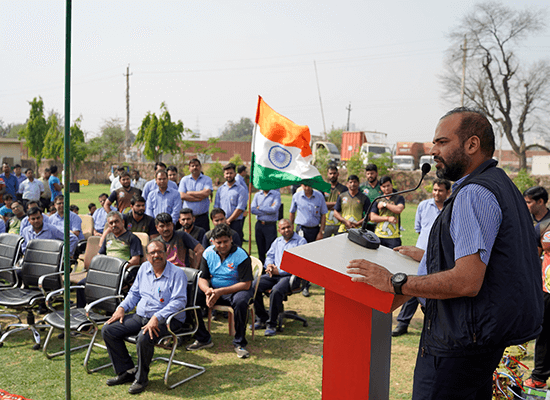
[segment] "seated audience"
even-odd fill
[[[22,221],[26,216],[22,200],[17,200],[12,203],[11,207],[13,215],[8,221],[8,233],[15,234],[19,235],[22,223]]]
[[[54,200],[54,205],[57,212],[50,217],[50,223],[58,228],[63,231],[64,229],[64,195],[57,195]],[[69,219],[70,223],[70,231],[80,240],[85,240],[81,227],[82,221],[80,217],[76,214],[74,212],[70,211]]]
[[[220,208],[213,208],[211,212],[210,211],[210,216],[215,228],[218,225],[223,224],[227,225],[226,215],[224,210]],[[203,246],[205,249],[212,245],[213,245],[213,239],[211,238],[213,229],[205,233],[203,240]],[[234,244],[240,247],[242,243],[239,235],[237,232],[230,228],[230,231],[232,238]]]
[[[29,220],[29,225],[21,232],[21,236],[25,239],[22,246],[22,252],[25,252],[27,244],[34,239],[47,239],[64,240],[64,232],[51,224],[43,222],[43,218],[41,210],[37,207],[30,209],[27,213]],[[71,232],[69,233],[70,247],[70,254],[73,255],[78,243],[78,238]]]
[[[180,212],[179,223],[182,227],[181,229],[189,234],[200,243],[203,243],[203,241],[206,231],[202,228],[196,225],[195,224],[195,218],[192,209],[188,208],[183,208]]]
[[[134,233],[141,232],[147,233],[151,239],[157,237],[158,233],[155,224],[155,219],[145,213],[145,199],[140,196],[131,198],[131,210],[123,216],[126,228]]]

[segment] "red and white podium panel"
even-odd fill
[[[418,262],[384,247],[374,250],[364,248],[348,240],[346,233],[285,251],[281,265],[282,269],[325,288],[324,346],[323,351],[323,399],[389,399],[389,376],[390,372],[392,311],[399,306],[394,301],[395,295],[380,291],[365,283],[356,283],[351,281],[351,275],[345,271],[349,261],[356,259],[365,259],[383,266],[393,273],[403,272],[409,275],[417,275]]]

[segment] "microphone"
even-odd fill
[[[348,239],[364,247],[371,249],[377,249],[380,245],[380,239],[372,232],[366,229],[369,221],[370,212],[369,210],[363,221],[361,228],[353,228],[348,231]],[[424,163],[421,168],[422,174],[420,181],[415,188],[400,191],[392,193],[389,196],[397,195],[414,191],[418,189],[427,173],[431,171],[431,165],[428,163]],[[372,202],[372,204],[379,200],[388,196],[389,195],[382,195],[375,198]]]

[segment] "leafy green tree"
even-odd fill
[[[376,165],[378,169],[378,173],[380,176],[387,175],[389,171],[393,166],[392,158],[390,153],[384,153],[380,155],[375,154],[370,151],[367,155],[368,162]]]
[[[537,185],[537,183],[533,177],[524,169],[521,169],[513,180],[514,183],[520,191],[522,193],[527,189],[529,188]]]
[[[70,128],[70,161],[71,179],[74,179],[76,170],[78,170],[88,155],[88,149],[85,140],[84,133],[81,128],[81,118],[79,117]],[[63,162],[64,160],[64,150],[61,156]]]
[[[89,155],[98,155],[101,161],[105,161],[116,158],[120,161],[125,149],[124,147],[125,137],[125,132],[122,127],[122,121],[116,118],[108,119],[101,128],[101,135],[90,140],[88,144],[88,149]]]
[[[218,144],[221,138],[208,138],[206,145],[195,141],[184,140],[180,145],[182,152],[191,152],[197,155],[197,157],[203,164],[211,161],[212,156],[216,153],[220,153],[224,154],[228,151],[222,149]]]
[[[348,176],[352,175],[356,175],[360,177],[362,176],[362,171],[364,171],[364,154],[360,152],[355,152],[350,158],[347,162],[346,167],[348,172]],[[380,172],[380,166],[379,168],[379,174]]]
[[[218,161],[220,160],[216,160],[215,162],[209,165],[207,171],[204,173],[211,178],[214,184],[218,184],[219,183],[224,182],[224,180],[223,165]]]
[[[342,141],[342,137],[343,129],[337,129],[333,127],[332,128],[330,132],[329,132],[327,136],[328,140],[329,141],[337,146],[338,150],[341,151]]]
[[[162,156],[165,152],[174,155],[180,151],[180,145],[183,140],[185,132],[192,133],[190,129],[184,127],[182,121],[172,122],[170,114],[164,102],[162,102],[160,107],[162,114],[158,118],[155,113],[148,112],[146,116],[143,120],[138,132],[135,143],[144,145],[144,154],[146,158],[152,161],[161,161]]]
[[[56,113],[51,113],[49,117],[47,122],[48,128],[44,141],[43,157],[48,158],[53,158],[56,162],[62,157],[63,149],[63,127],[59,123],[58,117]]]
[[[46,133],[48,129],[46,120],[44,116],[44,104],[42,98],[35,98],[29,102],[30,106],[31,106],[29,118],[25,128],[19,132],[19,138],[25,138],[25,145],[28,149],[29,155],[34,158],[39,166],[43,155],[43,151]]]
[[[252,141],[252,137],[254,128],[254,125],[251,119],[243,117],[238,122],[228,121],[220,137],[221,140],[228,141]]]
[[[233,163],[234,164],[238,167],[244,164],[244,162],[241,157],[240,154],[234,154],[234,156],[230,158],[229,162]]]
[[[315,159],[313,164],[319,171],[324,178],[328,177],[327,176],[327,172],[328,166],[331,161],[330,156],[328,150],[324,147],[320,147],[316,150],[314,159]]]

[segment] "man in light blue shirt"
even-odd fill
[[[108,193],[101,193],[98,198],[100,205],[93,214],[92,216],[94,223],[94,236],[101,236],[104,230],[107,223],[107,213],[103,206],[108,198]],[[117,209],[111,205],[111,211],[115,211]]]
[[[257,221],[255,227],[255,236],[260,260],[265,263],[266,254],[272,243],[277,237],[277,228],[276,226],[281,202],[281,198],[279,190],[261,190],[255,194],[251,204],[251,213],[257,216]]]
[[[161,162],[156,162],[155,165],[155,178],[151,180],[146,183],[145,184],[142,191],[142,196],[146,199],[148,199],[148,195],[155,189],[159,187],[158,186],[156,182],[156,173],[161,170],[162,170],[166,171],[166,167],[167,168],[165,164]],[[169,188],[177,191],[178,190],[178,186],[175,182],[168,180],[168,186]]]
[[[213,190],[212,179],[201,172],[201,164],[199,160],[195,158],[189,161],[189,166],[190,174],[182,178],[179,185],[179,191],[181,199],[183,202],[183,208],[188,208],[192,210],[195,220],[194,225],[202,228],[206,231],[210,230],[208,214],[210,203],[210,196]]]
[[[231,228],[237,232],[242,241],[243,237],[243,212],[246,210],[248,197],[248,192],[236,182],[236,170],[235,164],[229,163],[223,167],[226,182],[217,190],[214,205],[215,208],[220,208],[225,211],[227,218],[227,222]]]
[[[50,217],[50,223],[55,226],[62,231],[64,230],[64,195],[58,195],[54,201],[54,205],[57,211],[57,212]],[[81,226],[82,222],[81,218],[76,214],[70,210],[69,214],[70,226],[70,231],[80,240],[85,240],[82,230]]]
[[[2,177],[6,186],[5,193],[10,193],[15,201],[19,187],[19,182],[15,175],[11,173],[11,169],[9,164],[7,162],[3,162],[2,167],[3,172],[0,176],[1,179]]]
[[[152,240],[147,247],[147,261],[141,265],[136,278],[127,296],[104,326],[102,330],[102,335],[117,376],[106,381],[107,385],[112,386],[133,382],[128,391],[133,395],[144,391],[148,384],[148,376],[150,365],[154,352],[154,345],[158,338],[168,334],[166,323],[167,318],[172,314],[186,307],[187,301],[187,279],[184,271],[167,261],[166,246],[159,240]],[[137,358],[138,364],[137,369],[124,343],[124,338],[131,335],[138,335],[137,342]],[[185,313],[181,313],[172,320],[171,329],[175,331],[182,328],[185,320]],[[135,308],[136,312],[132,314],[125,314]]]
[[[255,311],[257,320],[255,323],[255,329],[265,329],[265,336],[274,336],[276,333],[277,322],[279,313],[283,310],[283,301],[286,294],[291,292],[290,282],[291,274],[281,269],[280,265],[284,251],[307,243],[305,239],[294,232],[293,226],[288,219],[281,219],[278,224],[278,231],[281,235],[272,244],[267,254],[264,266],[267,273],[261,276],[258,288],[254,302]],[[263,293],[271,288],[269,313],[266,312],[263,301]]]
[[[30,209],[27,214],[29,218],[29,225],[21,231],[21,236],[25,239],[22,246],[22,252],[24,253],[29,242],[34,239],[47,239],[64,240],[64,232],[53,225],[43,222],[43,216],[41,210],[36,207]],[[70,255],[74,254],[78,241],[77,237],[73,233],[69,233],[70,247]]]
[[[156,173],[156,182],[157,188],[150,192],[146,202],[146,214],[154,218],[159,214],[164,212],[171,215],[174,225],[176,224],[179,218],[179,213],[182,207],[182,202],[176,186],[176,189],[171,188],[167,182],[171,182],[175,185],[174,181],[169,181],[165,170],[161,170]]]

